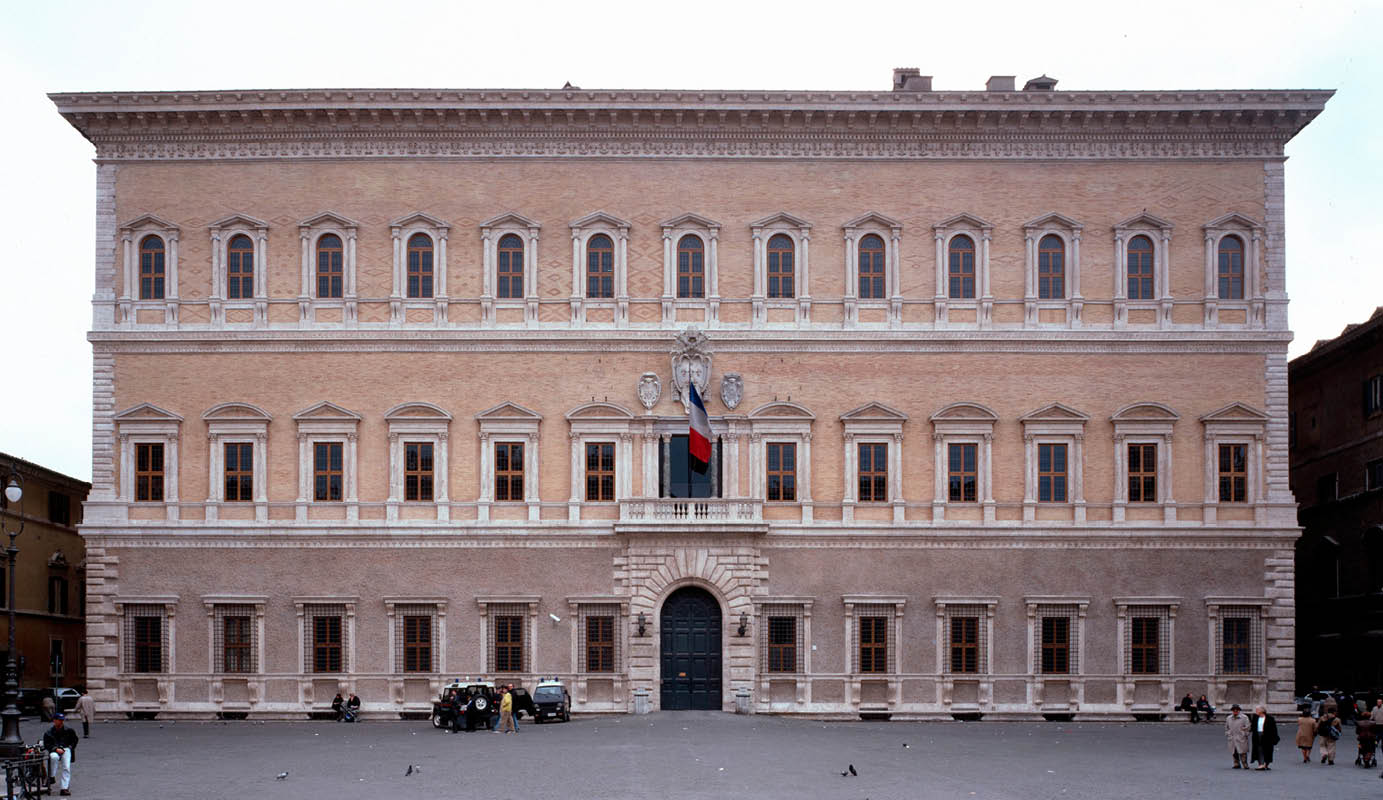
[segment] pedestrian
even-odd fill
[[[1370,713],[1371,720],[1375,723],[1383,723],[1383,696],[1382,698],[1377,699],[1374,707]]]
[[[1356,724],[1356,734],[1358,754],[1356,758],[1356,765],[1367,768],[1373,768],[1375,759],[1374,755],[1376,747],[1375,724],[1366,716],[1360,718]]]
[[[1322,713],[1329,713],[1333,715],[1338,715],[1338,702],[1333,694],[1327,694],[1323,702],[1321,709]]]
[[[490,697],[490,709],[489,730],[493,732],[499,732],[501,716],[500,707],[500,701],[503,690],[503,686],[497,687],[496,692]]]
[[[1321,740],[1321,763],[1331,765],[1335,764],[1336,746],[1341,734],[1341,723],[1338,717],[1333,711],[1327,710],[1316,725],[1316,732]]]
[[[1234,761],[1233,769],[1249,769],[1249,752],[1250,724],[1248,718],[1241,713],[1241,707],[1235,703],[1231,708],[1231,714],[1225,718],[1225,730],[1228,746]]]
[[[1196,702],[1196,709],[1205,714],[1207,724],[1213,720],[1214,707],[1210,705],[1206,695],[1202,694]]]
[[[1251,723],[1251,752],[1252,758],[1258,765],[1255,770],[1270,770],[1273,757],[1273,749],[1280,740],[1275,719],[1272,715],[1268,714],[1264,706],[1258,705],[1255,709],[1255,716]]]
[[[1308,709],[1302,709],[1297,722],[1298,728],[1294,743],[1302,752],[1303,763],[1309,763],[1316,733],[1316,721],[1312,718]]]
[[[79,689],[80,696],[76,704],[76,710],[82,721],[83,734],[83,738],[89,738],[90,734],[90,725],[95,719],[95,707],[94,702],[89,693],[85,688]]]
[[[513,697],[506,687],[501,690],[500,716],[501,718],[499,732],[516,732],[513,723]],[[510,730],[505,731],[506,725]]]
[[[520,714],[518,707],[513,705],[515,696],[513,692],[514,688],[513,684],[507,684],[506,687],[509,693],[511,701],[511,722],[514,732],[517,733]]]
[[[54,713],[52,727],[43,734],[42,747],[47,755],[49,763],[48,778],[49,791],[55,782],[59,784],[59,795],[70,796],[71,765],[75,750],[79,741],[74,730],[65,727],[63,713]]]
[[[50,694],[46,694],[42,699],[40,713],[41,721],[48,722],[53,720],[56,712],[56,707],[54,699]]]

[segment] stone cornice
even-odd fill
[[[544,157],[648,158],[941,159],[1034,158],[1072,159],[1281,157],[1283,146],[1319,113],[1333,93],[1328,90],[1067,92],[814,92],[714,91],[380,90],[320,90],[97,93],[50,94],[60,113],[96,146],[100,160],[219,160],[305,158],[489,158]]]

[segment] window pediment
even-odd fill
[[[815,415],[802,405],[784,401],[777,401],[760,406],[749,414],[749,418],[755,420],[781,419],[804,420],[815,420]]]
[[[332,403],[328,401],[323,401],[293,415],[293,420],[304,421],[322,421],[343,420],[358,421],[362,419],[361,415]]]
[[[1079,232],[1083,230],[1083,224],[1071,218],[1056,212],[1050,212],[1027,222],[1023,226],[1026,231],[1055,228],[1064,228],[1073,232]]]
[[[721,225],[717,222],[698,214],[688,212],[665,221],[661,225],[665,232],[680,228],[702,228],[712,231],[718,231]]]
[[[893,232],[901,232],[903,224],[899,221],[875,211],[871,211],[845,222],[842,227],[847,230],[871,226],[876,226],[890,229]]]
[[[906,413],[877,402],[871,402],[840,415],[840,419],[845,422],[867,422],[880,421],[900,423],[910,419]]]
[[[1222,423],[1245,422],[1261,424],[1266,423],[1270,417],[1265,413],[1242,403],[1236,402],[1201,416],[1199,420],[1205,423]]]
[[[329,228],[354,229],[359,227],[358,223],[344,216],[332,211],[324,211],[299,223],[300,232],[318,228]]]
[[[514,212],[505,212],[479,224],[483,232],[495,228],[511,228],[540,229],[542,225],[535,220]]]
[[[1117,411],[1110,418],[1112,422],[1173,422],[1180,419],[1179,415],[1170,407],[1160,403],[1152,402],[1141,402],[1125,406]]]
[[[783,211],[774,214],[749,224],[752,229],[759,229],[771,227],[783,227],[807,230],[811,229],[811,224],[800,218]]]
[[[488,421],[497,421],[512,420],[537,422],[543,419],[543,415],[511,402],[505,402],[477,414],[475,418],[483,422]]]
[[[419,401],[398,404],[385,413],[385,420],[416,419],[423,420],[446,421],[452,420],[451,414],[435,404]]]
[[[390,222],[390,226],[397,234],[401,229],[412,227],[429,228],[441,232],[448,231],[450,226],[447,222],[424,212],[415,212]]]
[[[263,231],[270,227],[267,222],[240,213],[236,213],[211,223],[208,227],[213,234],[223,230],[241,228]]]
[[[1171,231],[1174,227],[1173,223],[1149,213],[1146,210],[1116,224],[1114,228],[1116,233],[1129,229],[1152,229],[1167,232]]]
[[[1244,215],[1232,211],[1207,223],[1203,226],[1206,232],[1213,233],[1232,230],[1257,231],[1263,230],[1263,225]]]
[[[143,214],[119,226],[122,232],[129,232],[137,230],[151,230],[155,229],[175,233],[181,231],[177,225],[153,214]]]
[[[632,226],[630,222],[614,216],[602,210],[600,210],[569,222],[569,228],[580,229],[596,227],[607,227],[626,232]]]
[[[252,404],[237,402],[226,402],[214,406],[203,413],[202,418],[207,421],[230,422],[249,421],[266,423],[272,420],[272,416],[267,412]]]
[[[957,402],[945,406],[930,417],[932,422],[969,422],[992,423],[998,421],[998,415],[987,407],[980,404],[965,402]]]
[[[168,422],[179,423],[183,421],[183,417],[149,403],[141,403],[113,416],[117,422]]]
[[[1090,416],[1058,402],[1037,409],[1019,418],[1020,422],[1027,423],[1058,422],[1073,422],[1083,424],[1089,420]]]
[[[933,227],[937,233],[944,233],[951,230],[962,229],[978,230],[985,233],[991,232],[994,224],[967,212],[963,212],[938,223]]]
[[[624,421],[634,418],[634,414],[627,409],[617,404],[605,402],[592,402],[574,408],[565,415],[567,420],[585,420],[589,421],[612,420]]]

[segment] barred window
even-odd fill
[[[124,634],[124,653],[125,671],[135,673],[162,673],[167,671],[165,654],[168,648],[168,632],[166,622],[166,610],[163,605],[149,604],[125,605]]]
[[[1126,631],[1126,652],[1128,656],[1128,673],[1133,674],[1167,674],[1170,668],[1168,640],[1170,616],[1168,608],[1164,606],[1131,607],[1128,612],[1129,619]]]
[[[1037,649],[1036,660],[1039,672],[1043,674],[1075,674],[1079,673],[1078,656],[1078,608],[1073,605],[1042,605],[1037,607],[1036,614],[1039,627],[1036,645]]]
[[[887,673],[888,617],[866,616],[859,619],[860,629],[860,673]]]
[[[525,668],[525,645],[524,624],[528,609],[525,604],[497,604],[489,606],[490,672],[523,672]]]
[[[582,604],[579,608],[578,634],[580,638],[578,645],[583,671],[591,673],[609,673],[619,671],[619,644],[616,633],[620,607],[614,604]]]
[[[1226,606],[1219,609],[1220,670],[1220,674],[1237,675],[1260,674],[1263,670],[1263,637],[1261,609],[1253,606]]]
[[[224,673],[256,673],[256,634],[254,621],[255,611],[252,605],[216,605],[214,611],[214,650],[221,657],[216,671]]]
[[[803,606],[795,604],[766,604],[760,608],[760,618],[765,620],[766,635],[761,637],[761,662],[763,671],[771,673],[805,673],[804,658],[804,633]],[[884,647],[887,642],[885,633]]]
[[[988,614],[986,605],[949,605],[945,607],[946,621],[945,640],[948,645],[948,656],[944,662],[948,672],[954,674],[981,674],[987,672],[987,646],[988,626],[986,622]]]
[[[304,671],[311,673],[332,673],[345,671],[345,656],[347,645],[346,608],[341,605],[309,605],[304,608],[304,626],[305,656]]]

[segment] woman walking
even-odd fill
[[[1309,763],[1316,733],[1316,721],[1312,718],[1308,709],[1302,709],[1297,722],[1298,728],[1295,739],[1295,743],[1302,753],[1303,763]]]

